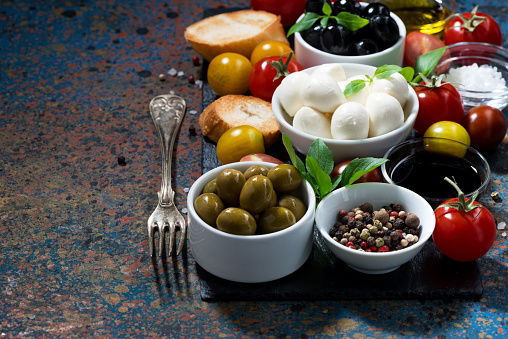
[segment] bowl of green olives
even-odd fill
[[[370,65],[377,67],[387,64],[396,64],[402,67],[406,32],[406,28],[403,21],[386,6],[380,3],[364,3],[354,0],[336,1],[332,4],[327,0],[307,1],[306,13],[314,13],[323,16],[323,3],[331,4],[331,16],[324,27],[322,20],[316,20],[311,27],[302,31],[298,31],[294,33],[295,58],[303,67],[307,68],[328,63],[353,63]],[[332,18],[344,11],[360,18],[369,20],[367,25],[354,31]],[[298,19],[299,21],[304,19],[305,14]]]
[[[316,210],[315,222],[318,230],[328,248],[341,260],[354,270],[368,274],[384,274],[394,271],[417,256],[431,237],[435,227],[435,220],[433,208],[423,197],[412,191],[401,186],[385,183],[361,183],[338,189],[332,192],[320,202]]]
[[[309,256],[312,250],[314,217],[316,202],[314,192],[309,183],[301,178],[300,173],[291,165],[248,161],[233,163],[218,167],[202,175],[190,188],[187,199],[189,240],[192,255],[198,264],[204,269],[215,276],[232,281],[246,283],[258,283],[280,279],[292,273],[302,266]]]

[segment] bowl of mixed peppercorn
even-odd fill
[[[315,221],[318,229],[329,249],[340,259],[353,269],[363,273],[372,274],[384,274],[395,270],[415,257],[424,246],[434,231],[435,221],[433,210],[429,203],[422,197],[416,193],[400,186],[384,183],[362,183],[341,188],[332,192],[320,202],[316,211]]]

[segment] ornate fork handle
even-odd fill
[[[149,105],[151,115],[157,131],[161,147],[162,157],[162,178],[161,189],[158,195],[159,199],[159,204],[164,207],[174,204],[173,199],[174,193],[171,187],[171,166],[173,146],[178,131],[185,115],[186,109],[186,104],[182,97],[174,95],[161,95],[152,99]]]

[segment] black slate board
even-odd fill
[[[327,248],[319,232],[315,228],[313,249],[309,258],[301,268],[289,276],[271,282],[250,284],[233,282],[214,276],[196,264],[200,283],[201,299],[205,301],[305,301],[332,300],[391,300],[414,299],[426,300],[437,299],[480,299],[483,293],[483,287],[480,268],[478,262],[461,263],[448,259],[436,247],[431,239],[415,258],[392,272],[380,275],[369,275],[355,271],[340,260]],[[207,138],[202,136],[203,147],[202,154],[202,168],[204,173],[221,165],[216,154],[216,144]],[[205,108],[217,98],[206,81],[207,64],[205,63],[202,70],[203,88],[203,108]],[[266,152],[289,164],[289,158],[280,138],[278,142]],[[224,12],[225,8],[205,10],[204,17]]]

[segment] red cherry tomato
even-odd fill
[[[507,131],[507,120],[502,111],[493,107],[486,105],[481,105],[471,109],[471,110],[464,115],[461,123],[467,131],[471,139],[471,146],[478,150],[490,150],[495,148],[502,142],[506,135]]]
[[[494,218],[487,208],[475,201],[473,205],[475,208],[467,212],[456,209],[452,207],[438,207],[435,212],[436,224],[433,234],[433,239],[435,244],[442,253],[453,260],[464,262],[475,260],[481,257],[487,253],[491,247],[495,239],[496,233],[496,223]],[[444,203],[457,202],[459,198],[453,198]]]
[[[275,80],[273,79],[277,76],[278,72],[275,67],[268,63],[278,62],[280,58],[285,65],[289,57],[272,56],[264,58],[257,62],[252,68],[249,79],[249,88],[252,95],[260,98],[266,101],[271,102],[274,91],[278,87],[285,76],[284,75]],[[305,68],[292,58],[287,66],[287,71],[291,73],[303,70]]]
[[[410,67],[414,67],[417,59],[422,55],[434,50],[444,47],[446,46],[440,39],[433,35],[416,31],[415,31],[408,34],[405,39],[404,59],[404,64]],[[442,58],[446,57],[446,51]]]
[[[275,0],[251,0],[250,3],[251,8],[255,10],[264,10],[271,13],[281,16],[281,22],[284,27],[288,27],[294,24],[300,15],[302,15],[304,12],[306,0],[293,0],[289,1]]]
[[[454,18],[448,23],[443,35],[444,43],[449,45],[461,42],[482,42],[502,46],[502,34],[499,24],[490,16],[484,13],[477,12],[477,6],[470,12],[461,14],[466,20],[458,16]],[[480,22],[476,27],[474,27],[477,22]],[[478,20],[483,20],[482,22]]]
[[[461,96],[454,86],[450,84],[447,84],[432,88],[426,87],[413,87],[416,93],[419,101],[419,111],[414,124],[414,130],[423,135],[427,129],[433,124],[439,121],[452,121],[458,123],[460,123],[464,114],[464,107]],[[419,84],[423,85],[426,83],[422,82]]]
[[[378,167],[373,170],[364,174],[358,179],[354,182],[354,184],[367,182],[382,182],[382,175],[381,171],[379,167]],[[343,172],[346,167],[353,159],[350,159],[336,165],[333,169],[330,175],[331,178],[335,178],[334,177],[339,175]]]

